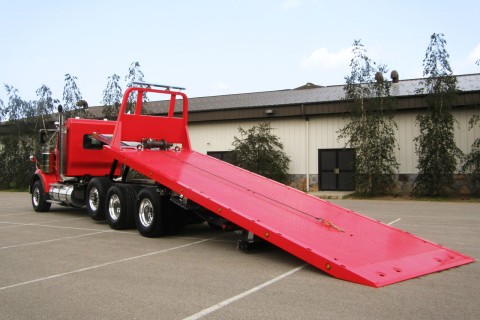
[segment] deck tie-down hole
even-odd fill
[[[386,274],[382,272],[378,271],[377,273],[376,271],[377,275],[378,275],[382,277],[385,277]]]
[[[392,268],[397,272],[400,273],[398,272],[402,272],[402,270],[400,268],[396,267]]]
[[[435,260],[439,262],[443,262],[443,259],[439,258],[434,258]]]

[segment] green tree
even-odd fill
[[[394,120],[394,101],[390,94],[390,83],[383,80],[387,68],[382,65],[378,66],[366,54],[366,50],[359,40],[355,40],[353,44],[353,57],[350,64],[352,72],[346,77],[345,94],[345,99],[348,103],[350,109],[349,114],[349,122],[339,132],[339,139],[346,139],[346,145],[355,150],[354,177],[356,193],[368,195],[382,194],[389,191],[394,181],[393,177],[397,170],[399,165],[396,159],[394,151],[397,145],[395,137],[396,124]]]
[[[263,122],[247,130],[239,127],[240,138],[234,137],[232,156],[232,163],[238,166],[266,177],[284,183],[287,181],[290,159],[283,150],[283,145],[278,137],[272,133],[273,127],[267,122]]]
[[[453,177],[458,161],[462,156],[462,152],[456,145],[454,137],[454,128],[455,120],[450,111],[457,94],[457,80],[453,73],[449,63],[449,55],[446,49],[446,41],[443,34],[432,34],[423,62],[423,75],[426,79],[421,83],[422,87],[418,89],[417,93],[426,95],[427,110],[416,116],[416,123],[419,127],[420,133],[414,140],[418,161],[418,168],[419,172],[414,184],[413,193],[418,196],[436,196],[447,195],[453,191],[454,178]]]
[[[116,74],[114,74],[108,78],[107,88],[103,91],[103,95],[102,102],[104,106],[102,113],[106,118],[111,119],[116,119],[122,99],[123,95],[123,91],[121,87],[119,82],[121,77]]]
[[[472,143],[471,150],[469,154],[465,155],[464,161],[462,167],[462,171],[473,175],[473,179],[477,186],[480,193],[480,138],[478,138]],[[469,130],[473,129],[478,125],[480,128],[480,114],[474,114],[469,121]],[[475,62],[475,64],[480,66],[480,59]]]
[[[480,138],[478,138],[473,142],[470,153],[465,156],[463,165],[462,166],[462,171],[472,174],[473,178],[476,183],[478,188],[480,189]],[[480,128],[480,115],[473,115],[469,122],[469,130],[473,129],[477,124]]]
[[[6,189],[11,188],[22,189],[27,188],[30,181],[31,175],[34,170],[34,166],[29,160],[29,156],[35,154],[38,149],[38,129],[47,127],[52,120],[51,116],[54,111],[54,102],[59,100],[53,100],[51,90],[43,84],[36,92],[38,99],[37,101],[24,101],[18,94],[18,90],[10,85],[4,85],[8,96],[8,103],[5,105],[2,101],[0,104],[0,117],[6,120],[3,125],[9,134],[2,136],[0,143],[0,167],[7,168],[0,177],[0,189]]]
[[[38,99],[36,102],[36,108],[32,111],[34,111],[33,117],[40,117],[41,121],[41,125],[39,127],[39,121],[36,121],[37,125],[35,127],[35,131],[41,128],[45,129],[47,128],[47,124],[46,120],[51,120],[50,117],[56,111],[54,108],[54,103],[58,103],[58,101],[52,97],[52,93],[49,87],[42,85],[36,92]]]
[[[138,62],[132,62],[129,68],[126,77],[125,75],[125,80],[127,83],[127,88],[131,87],[133,86],[133,82],[138,81],[144,81],[144,75],[140,68],[140,63]],[[131,92],[133,93],[129,95],[127,105],[127,111],[133,112],[134,111],[134,107],[136,104],[137,96],[137,92]],[[142,103],[148,102],[148,98],[145,94],[142,98]],[[145,111],[145,109],[142,110]]]
[[[79,117],[86,118],[91,117],[91,115],[86,108],[78,108],[78,103],[82,98],[81,92],[76,83],[77,77],[70,74],[65,74],[65,82],[63,92],[63,109],[67,118],[72,117],[81,116]]]
[[[8,135],[2,137],[0,143],[3,147],[0,150],[0,167],[8,169],[2,171],[2,175],[0,175],[0,189],[6,189],[14,188],[19,189],[26,188],[34,168],[33,164],[29,160],[29,156],[35,154],[35,141],[33,128],[35,127],[34,118],[30,117],[35,114],[35,103],[22,100],[18,94],[18,90],[10,85],[5,85],[5,89],[8,97],[8,102],[5,104],[1,103],[1,117],[6,120],[5,126],[9,133]]]
[[[63,108],[65,112],[74,111],[76,108],[76,103],[82,98],[81,93],[76,83],[77,77],[70,74],[65,74],[65,82],[63,92]]]

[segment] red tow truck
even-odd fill
[[[66,122],[60,109],[57,129],[39,131],[42,150],[40,166],[32,176],[30,190],[33,209],[37,212],[48,211],[52,203],[76,207],[85,207],[93,220],[107,220],[112,229],[137,228],[140,234],[148,238],[176,233],[184,226],[193,223],[207,223],[215,228],[243,230],[244,238],[239,241],[239,249],[247,249],[258,239],[275,245],[337,278],[375,287],[379,287],[472,262],[472,258],[364,216],[240,168],[192,150],[188,133],[188,98],[180,88],[140,82],[126,90],[116,121],[69,118]],[[143,95],[160,95],[167,98],[169,110],[156,110],[148,115],[143,112]],[[134,111],[127,112],[128,99],[132,94],[137,96]]]

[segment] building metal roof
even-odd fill
[[[258,108],[266,107],[324,103],[335,102],[341,102],[344,98],[344,85],[338,85],[321,87],[311,84],[295,89],[291,89],[271,91],[236,94],[189,98],[189,111],[194,112]],[[401,80],[396,83],[391,83],[391,96],[398,97],[418,96],[417,90],[422,88],[422,83],[425,79],[415,79]],[[480,91],[480,74],[457,75],[457,88],[462,91]],[[168,106],[168,101],[157,101],[148,103],[152,109],[156,109],[160,105],[162,111]]]
[[[193,98],[189,98],[189,111],[200,111],[252,107],[259,107],[298,104],[317,103],[339,101],[343,99],[345,95],[344,90],[344,85],[331,86],[307,89],[296,89],[273,91],[238,94],[205,97]],[[402,80],[397,83],[392,83],[391,90],[391,94],[396,97],[417,95],[416,91],[422,87],[422,82],[426,79],[412,79],[408,80]],[[480,90],[480,74],[470,74],[457,76],[457,85],[459,90],[464,91],[473,91]]]

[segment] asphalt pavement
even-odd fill
[[[0,319],[290,319],[480,319],[480,202],[434,202],[391,200],[329,200],[335,203],[475,258],[476,262],[441,272],[427,275],[377,289],[335,279],[278,248],[270,247],[247,254],[235,250],[238,234],[211,230],[206,224],[187,227],[177,236],[158,238],[143,238],[136,230],[114,231],[107,224],[92,221],[84,210],[53,205],[49,213],[36,213],[32,210],[29,193],[0,192]]]

